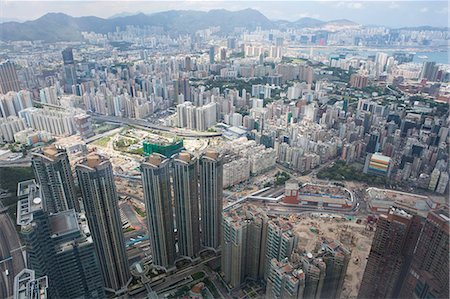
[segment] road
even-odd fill
[[[13,296],[13,290],[14,278],[19,272],[25,268],[25,263],[22,251],[20,240],[15,228],[15,226],[7,213],[7,209],[0,207],[0,298],[8,298]],[[8,270],[8,275],[6,275],[6,270]]]
[[[146,224],[141,223],[138,218],[135,212],[128,202],[124,202],[120,204],[120,207],[131,225],[132,226],[136,229],[140,229]]]
[[[101,134],[97,134],[85,140],[85,143],[88,144],[93,142],[104,137],[118,133],[123,129],[119,127],[102,133]]]
[[[28,158],[27,156],[27,158],[10,161],[1,160],[0,163],[0,167],[31,167],[31,158]]]
[[[176,282],[180,281],[189,276],[195,273],[203,270],[207,267],[203,266],[214,259],[220,259],[220,256],[213,256],[202,261],[198,264],[193,266],[190,266],[184,269],[180,270],[175,273],[171,275],[166,277],[164,282],[156,285],[152,285],[152,289],[157,292],[160,293],[171,286],[171,285],[176,284]]]
[[[358,212],[357,208],[349,209],[336,209],[338,208],[330,209],[325,208],[321,209],[308,207],[299,206],[283,205],[276,203],[266,203],[265,205],[267,209],[268,214],[281,215],[300,214],[315,213],[319,213],[330,214],[328,213],[337,214],[341,214],[355,216]]]
[[[218,137],[222,135],[222,133],[216,132],[188,132],[182,131],[176,128],[168,127],[150,123],[145,120],[137,119],[131,119],[113,116],[108,116],[91,114],[92,119],[96,121],[112,122],[124,125],[130,125],[147,128],[148,129],[152,129],[160,131],[170,132],[179,136],[188,137],[199,138],[204,137],[202,138],[213,137]]]

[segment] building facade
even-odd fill
[[[448,210],[441,209],[429,213],[426,220],[415,250],[413,260],[410,268],[405,278],[400,297],[403,298],[449,298],[449,261],[448,257],[450,252],[449,247],[449,222],[450,220]]]
[[[20,84],[15,67],[14,63],[13,63],[9,61],[6,61],[0,64],[0,93],[5,94],[10,91],[19,91],[20,89]]]
[[[17,215],[17,223],[21,228],[20,233],[25,246],[28,257],[28,265],[34,272],[37,278],[48,277],[48,294],[50,298],[105,298],[99,262],[85,217],[78,214],[73,210],[69,210],[52,214],[44,210],[44,206],[37,185],[24,182],[27,186],[27,194],[21,194],[21,199],[18,204]]]
[[[201,216],[202,242],[202,246],[208,248],[216,250],[220,247],[221,237],[222,210],[223,208],[223,167],[221,159],[218,152],[209,149],[200,159],[200,194]]]
[[[377,227],[359,291],[358,297],[365,298],[394,298],[398,296],[402,283],[411,262],[414,249],[422,227],[422,217],[411,211],[396,207],[392,207],[386,215],[382,214],[377,222]]]
[[[125,244],[119,212],[118,201],[112,166],[108,158],[91,152],[85,159],[76,165],[76,172],[83,199],[84,206],[95,247],[101,267],[101,271],[104,282],[105,289],[116,294],[120,294],[126,292],[128,284],[130,280],[130,274],[127,256],[125,250]]]
[[[176,257],[176,252],[174,232],[174,216],[172,204],[172,196],[170,178],[170,160],[161,155],[154,153],[147,158],[147,161],[141,164],[142,179],[147,216],[147,221],[149,232],[150,242],[153,253],[153,264],[167,269],[174,265]]]
[[[178,237],[178,245],[179,255],[185,257],[193,258],[198,256],[200,249],[200,233],[198,179],[198,161],[188,153],[184,152],[174,157],[173,164],[173,175],[174,195],[177,233]]]
[[[76,195],[74,180],[71,169],[67,153],[66,150],[58,149],[54,146],[46,146],[38,153],[32,153],[32,164],[36,179],[40,187],[43,197],[45,210],[52,213],[73,209],[79,212],[80,210],[79,204]]]
[[[224,212],[223,223],[222,249],[221,260],[222,277],[229,289],[234,289],[239,287],[247,280],[253,280],[255,281],[263,279],[264,275],[268,217],[262,210],[250,205],[235,208]]]

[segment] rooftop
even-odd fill
[[[25,181],[23,181],[18,183],[17,194],[18,197],[28,196],[28,193],[29,195],[31,189],[29,188],[31,187],[35,188],[36,186],[36,181],[33,179]]]
[[[34,180],[27,181],[20,182],[18,188],[19,200],[17,204],[17,224],[21,226],[30,224],[33,219],[33,212],[44,209],[43,203],[39,189]]]
[[[78,224],[78,221],[76,213],[74,210],[69,210],[54,214],[49,217],[50,224],[53,236],[60,236],[74,232],[78,231],[80,228]]]

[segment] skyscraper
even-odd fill
[[[382,214],[378,220],[376,230],[369,255],[358,296],[362,298],[393,298],[397,297],[411,261],[414,249],[422,227],[422,217],[418,215],[413,211],[407,210],[397,207],[392,207],[389,211],[387,215]]]
[[[225,61],[227,56],[227,52],[226,48],[221,48],[220,51],[220,61]]]
[[[198,174],[198,161],[188,153],[183,152],[174,157],[173,164],[173,176],[174,192],[176,219],[176,223],[178,239],[178,245],[179,255],[192,258],[198,256],[200,249],[200,235],[199,212]]]
[[[258,280],[263,278],[264,274],[265,257],[268,217],[262,210],[250,205],[243,205],[224,212],[223,223],[223,234],[221,260],[223,276],[224,281],[229,285],[231,289],[239,287],[246,279]]]
[[[49,212],[54,213],[71,209],[74,209],[79,212],[80,210],[78,201],[76,195],[74,181],[67,153],[66,150],[58,149],[54,146],[46,146],[38,153],[32,153],[32,163],[34,172],[41,191],[44,202],[44,209]]]
[[[10,91],[19,91],[20,89],[20,84],[15,67],[13,63],[9,61],[5,61],[5,62],[0,63],[0,92],[1,94],[5,94]]]
[[[24,269],[14,277],[14,299],[48,299],[47,292],[48,282],[48,278],[49,277],[45,276],[38,278],[35,277],[35,271],[28,269]]]
[[[376,77],[380,76],[382,72],[383,73],[385,69],[385,68],[388,58],[388,54],[381,52],[380,52],[376,54],[375,63],[375,71]]]
[[[186,72],[190,72],[192,69],[192,63],[191,58],[190,56],[186,56],[185,59],[185,70]]]
[[[426,220],[415,250],[413,260],[410,269],[404,278],[404,282],[402,290],[400,294],[400,298],[449,298],[449,230],[449,223],[450,219],[448,210],[441,209],[429,213]]]
[[[423,63],[422,69],[420,75],[420,79],[426,79],[430,81],[435,81],[437,76],[438,68],[438,66],[436,66],[436,62],[432,61],[427,61]]]
[[[293,227],[287,220],[279,218],[269,221],[268,225],[267,236],[267,245],[265,255],[265,272],[264,276],[266,279],[270,269],[270,263],[274,258],[280,261],[291,256],[292,253],[298,242],[298,238],[292,231]]]
[[[109,160],[105,157],[95,153],[91,153],[82,161],[76,165],[76,171],[80,188],[82,192],[84,206],[96,251],[99,258],[104,285],[107,291],[119,294],[126,292],[130,277],[130,273],[125,249],[125,245],[119,212],[118,201],[112,166]]]
[[[290,299],[305,298],[303,295],[305,290],[305,283],[306,278],[304,270],[301,268],[295,268],[292,263],[289,262],[287,258],[280,261],[276,259],[271,259],[269,269],[267,282],[266,295],[271,298],[286,298]]]
[[[317,243],[315,248],[310,252],[303,249],[296,250],[287,258],[278,259],[274,258],[270,260],[267,277],[267,296],[271,298],[318,298],[339,299],[341,293],[351,253],[347,248],[337,241],[323,238],[321,242]]]
[[[213,46],[211,46],[209,50],[209,60],[210,64],[214,64],[215,60],[215,47]]]
[[[236,38],[234,37],[229,37],[227,40],[227,48],[232,50],[233,49],[237,48],[236,47]]]
[[[67,92],[71,92],[72,90],[72,86],[76,84],[77,82],[76,72],[74,63],[73,54],[73,49],[71,48],[67,48],[62,51],[63,63],[65,79],[65,91]]]
[[[63,62],[65,64],[63,65],[74,64],[73,51],[73,49],[71,48],[67,48],[62,51]]]
[[[26,193],[21,192],[17,212],[17,223],[21,228],[21,235],[25,245],[28,256],[28,265],[35,273],[37,278],[48,277],[48,293],[50,298],[104,298],[103,281],[101,277],[100,267],[86,220],[83,215],[79,215],[73,210],[69,210],[52,214],[45,211],[37,186],[25,181]]]
[[[174,216],[172,204],[172,199],[170,181],[170,160],[159,154],[154,153],[148,157],[147,161],[141,164],[142,179],[144,194],[144,199],[146,207],[150,242],[152,248],[153,258],[153,264],[167,269],[174,265],[176,257],[176,253],[174,233]]]
[[[338,241],[326,239],[324,238],[321,245],[316,250],[314,254],[315,258],[322,260],[326,264],[325,278],[321,293],[321,297],[326,298],[333,298],[337,299],[341,297],[341,292],[343,288],[344,281],[351,255],[351,252]]]
[[[180,93],[181,95],[182,93],[184,101],[190,101],[191,99],[191,87],[189,83],[189,79],[187,78],[181,78],[177,80],[178,87],[177,92],[178,90],[177,99],[178,103],[180,104],[182,103],[179,98]]]
[[[218,249],[221,241],[221,229],[223,202],[223,190],[222,186],[223,182],[223,169],[222,160],[219,156],[219,152],[212,150],[207,150],[200,159],[200,194],[201,216],[202,242],[202,246],[213,249]]]

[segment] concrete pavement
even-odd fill
[[[14,276],[26,267],[20,241],[15,226],[7,213],[7,209],[3,209],[0,213],[0,298],[8,298],[13,296]]]

